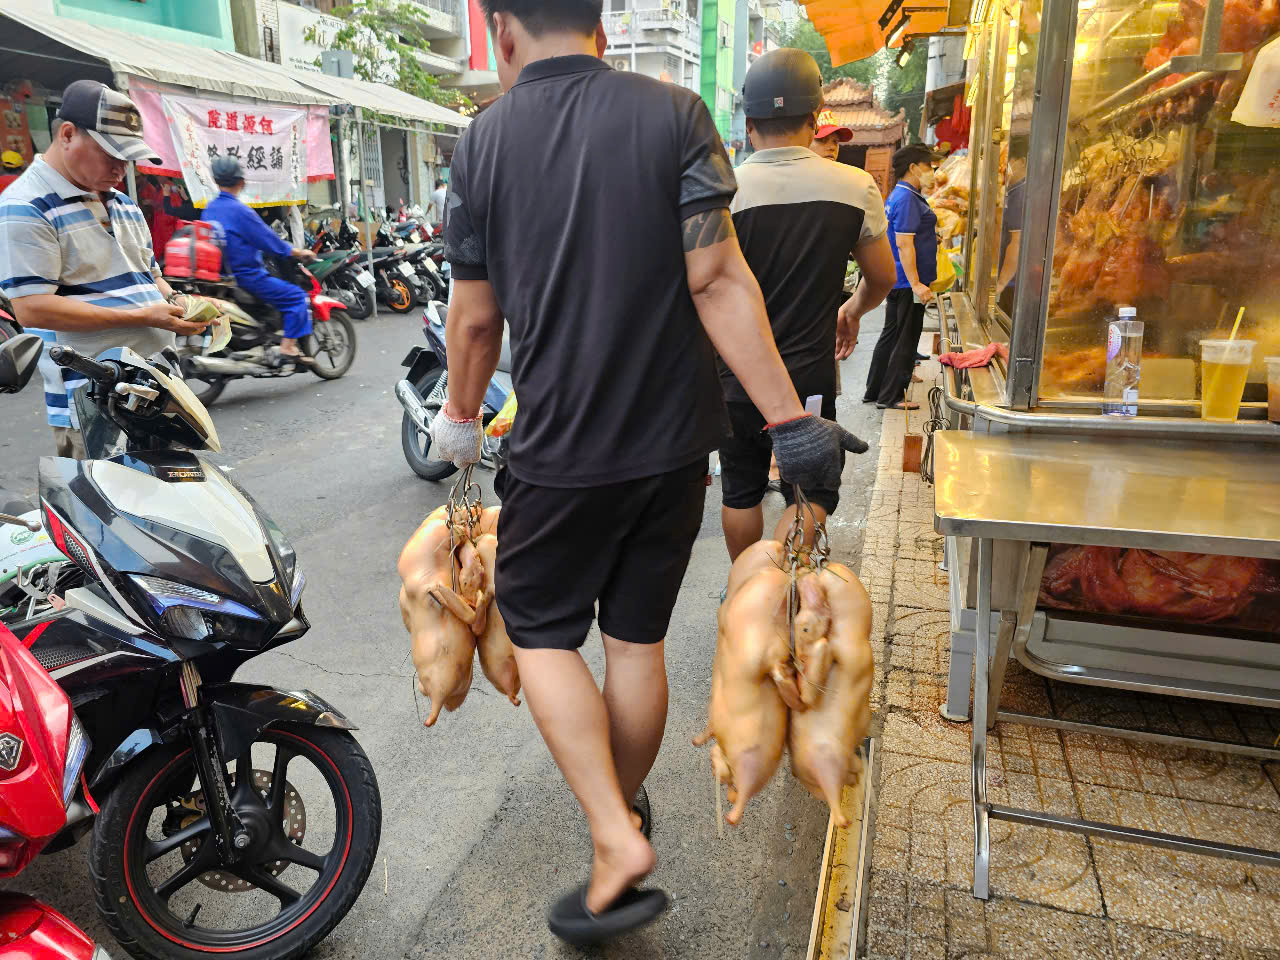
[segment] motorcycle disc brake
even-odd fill
[[[286,838],[300,846],[305,835],[306,820],[303,800],[294,786],[286,779],[284,800],[285,804],[284,827]],[[253,885],[219,869],[202,873],[197,879],[206,887],[222,892],[246,892],[257,888]],[[198,790],[179,798],[180,810],[183,814],[178,828],[185,827],[204,815],[204,803],[202,791]],[[260,795],[269,795],[271,783],[271,770],[254,770],[254,787]],[[185,842],[180,848],[185,864],[190,863],[200,848],[202,840],[197,838]],[[288,861],[278,860],[259,865],[269,874],[278,877],[289,865]]]

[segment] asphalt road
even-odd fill
[[[250,662],[237,678],[314,690],[359,723],[358,737],[378,774],[383,803],[382,843],[370,881],[349,916],[311,956],[321,958],[443,957],[458,958],[533,957],[687,958],[802,957],[807,943],[827,812],[783,771],[749,809],[743,825],[717,833],[708,753],[689,744],[703,727],[715,639],[715,615],[728,564],[719,529],[719,482],[708,490],[706,514],[667,643],[672,705],[662,751],[648,783],[659,866],[651,881],[669,891],[674,904],[665,919],[597,953],[567,948],[548,933],[542,916],[550,899],[586,878],[590,847],[585,822],[524,708],[514,709],[478,672],[466,705],[428,730],[421,725],[397,600],[397,553],[426,513],[444,501],[448,485],[422,482],[408,470],[400,450],[400,412],[392,392],[404,353],[422,338],[418,317],[386,315],[357,325],[359,354],[349,376],[329,384],[303,374],[283,381],[233,382],[212,411],[225,449],[214,459],[227,466],[292,539],[309,580],[303,604],[314,627],[303,640]],[[876,465],[880,414],[859,402],[866,364],[882,320],[879,311],[865,321],[858,352],[842,367],[847,396],[839,401],[840,420],[873,446],[846,466],[841,509],[829,525],[835,556],[855,566]],[[73,849],[38,859],[12,886],[46,898],[116,953],[119,948],[95,916],[83,842]],[[37,456],[52,453],[37,386],[4,401],[0,429],[0,480],[10,489],[34,494]],[[604,668],[598,635],[583,650],[598,677]],[[782,507],[781,497],[769,496],[770,526]],[[485,502],[495,502],[484,472]]]

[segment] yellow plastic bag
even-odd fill
[[[486,428],[485,432],[488,436],[496,438],[506,435],[512,426],[517,410],[517,402],[515,392],[511,391],[498,413]]]
[[[939,242],[937,249],[937,278],[930,285],[931,290],[936,294],[940,294],[950,289],[956,278],[956,273],[950,255]]]

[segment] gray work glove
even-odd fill
[[[768,429],[782,479],[788,483],[798,484],[802,489],[839,489],[843,462],[841,449],[856,453],[867,452],[868,445],[836,423],[813,415],[805,416],[771,425]]]
[[[460,422],[453,419],[446,414],[442,406],[430,424],[430,434],[434,453],[441,459],[453,462],[460,469],[479,461],[481,457],[483,434],[483,426],[480,418]]]

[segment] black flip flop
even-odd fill
[[[667,909],[668,899],[664,891],[656,889],[638,890],[633,888],[623,893],[608,909],[599,913],[590,913],[585,904],[587,888],[585,884],[564,896],[552,905],[548,912],[548,924],[552,934],[576,946],[586,946],[603,942],[632,931],[653,921]]]
[[[646,789],[642,784],[637,791],[632,806],[632,811],[638,814],[641,819],[640,830],[647,840],[651,835],[651,811]]]

